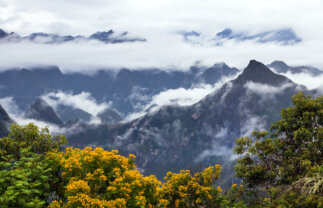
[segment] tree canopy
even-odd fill
[[[247,137],[243,137],[236,140],[235,152],[242,156],[239,160],[235,168],[237,176],[242,178],[249,191],[265,195],[270,193],[273,201],[275,200],[289,204],[289,207],[310,207],[323,206],[322,198],[323,188],[323,167],[322,163],[323,159],[323,97],[319,97],[314,99],[310,96],[306,96],[302,93],[298,93],[292,97],[293,107],[286,108],[281,110],[281,119],[271,125],[270,132],[264,131],[254,131],[251,138]]]
[[[66,140],[64,136],[59,136],[52,138],[47,128],[41,129],[41,130],[33,124],[31,124],[24,126],[13,124],[10,128],[10,132],[9,136],[0,139],[0,207],[44,207],[48,199],[56,181],[55,173],[50,162],[47,157],[47,152],[60,149],[61,145],[65,144]]]

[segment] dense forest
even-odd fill
[[[81,149],[66,146],[68,140],[62,135],[52,137],[47,128],[40,129],[32,123],[26,126],[12,125],[8,136],[0,139],[0,207],[43,207],[58,208],[91,207],[95,208],[112,207],[239,207],[279,207],[284,208],[323,207],[323,96],[313,98],[297,92],[292,98],[293,106],[281,110],[281,119],[272,124],[269,131],[254,131],[250,137],[237,138],[234,151],[239,157],[235,166],[236,176],[241,178],[241,184],[233,184],[231,188],[225,191],[220,186],[214,185],[221,176],[221,166],[216,164],[201,171],[194,172],[189,170],[183,170],[178,173],[168,172],[163,181],[159,181],[154,175],[145,176],[140,173],[135,164],[135,155],[123,156],[119,154],[117,150],[108,151],[98,147],[94,148],[88,147]]]

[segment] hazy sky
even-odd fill
[[[0,0],[0,28],[9,31],[14,31],[22,35],[40,31],[59,34],[88,35],[98,31],[105,31],[112,29],[118,32],[129,31],[131,35],[148,39],[147,43],[128,43],[112,45],[101,44],[96,42],[77,44],[72,43],[54,46],[26,43],[0,45],[0,63],[1,67],[26,65],[31,64],[55,64],[66,70],[88,70],[99,66],[110,67],[162,67],[166,68],[179,67],[186,68],[196,61],[209,65],[217,62],[226,61],[229,65],[244,68],[250,59],[256,59],[265,63],[278,59],[283,60],[292,65],[308,64],[323,68],[323,21],[323,0],[270,0],[141,0],[21,0]],[[216,47],[209,45],[192,45],[186,42],[176,33],[180,31],[190,31],[194,30],[202,33],[207,37],[213,37],[224,28],[231,28],[235,31],[253,34],[259,32],[284,28],[292,28],[303,41],[293,46],[283,46],[273,43],[261,44],[250,41],[239,43],[230,40],[221,47]]]

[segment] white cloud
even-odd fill
[[[55,109],[60,105],[63,105],[72,107],[78,109],[80,109],[92,115],[92,117],[89,123],[97,124],[102,122],[98,116],[99,113],[103,111],[109,107],[109,104],[104,102],[102,103],[98,103],[95,98],[92,97],[90,93],[86,92],[82,92],[79,94],[74,94],[67,92],[59,91],[57,92],[51,92],[44,95],[42,97],[47,103]]]
[[[21,113],[19,108],[16,104],[13,98],[11,97],[2,97],[4,98],[0,98],[0,104],[3,108],[9,115],[10,117],[11,115],[12,114],[23,114]]]
[[[309,3],[304,0],[275,0],[271,1],[257,0],[238,1],[234,0],[205,0],[201,1],[193,0],[112,0],[108,1],[100,0],[89,1],[63,0],[50,1],[36,0],[23,1],[13,0],[0,0],[3,5],[0,9],[0,27],[10,31],[16,31],[22,34],[27,34],[38,31],[77,35],[88,35],[97,31],[112,29],[119,31],[128,31],[136,36],[147,38],[148,43],[134,43],[111,45],[104,45],[96,43],[79,44],[68,44],[56,46],[48,46],[33,44],[1,45],[0,54],[1,52],[0,63],[4,66],[35,64],[54,64],[64,68],[64,70],[82,70],[100,66],[111,67],[127,67],[132,68],[153,66],[167,68],[174,66],[186,68],[198,60],[210,65],[216,62],[224,61],[233,66],[245,67],[250,59],[255,59],[267,63],[277,59],[286,61],[294,65],[306,64],[323,68],[322,57],[323,53],[320,47],[323,43],[323,31],[319,19],[323,19],[323,4],[321,0],[313,0]],[[191,45],[182,41],[182,38],[175,34],[178,31],[190,31],[195,30],[211,36],[228,27],[244,32],[254,33],[270,29],[278,29],[288,27],[292,27],[304,41],[294,46],[281,46],[274,44],[257,44],[251,41],[243,43],[229,41],[222,47]]]
[[[196,162],[200,162],[207,158],[214,156],[223,157],[229,160],[234,160],[238,158],[238,156],[232,153],[233,149],[233,148],[225,146],[215,145],[214,146],[212,149],[209,149],[205,150],[199,154],[195,161]]]
[[[283,93],[285,89],[293,86],[293,84],[291,83],[287,83],[280,86],[272,86],[272,85],[257,83],[248,81],[244,86],[246,88],[250,91],[248,92],[253,92],[263,96],[264,97],[273,98],[274,95],[277,94]]]
[[[74,94],[66,92],[60,91],[56,92],[51,92],[47,94],[42,96],[42,97],[48,104],[54,108],[57,108],[58,105],[63,105],[70,106],[76,108],[81,109],[89,113],[94,116],[106,109],[109,105],[106,103],[97,103],[97,101],[92,97],[90,93],[86,92],[82,92],[79,94]]]
[[[243,126],[240,130],[240,133],[241,137],[247,136],[251,136],[251,135],[254,130],[265,130],[266,123],[266,119],[260,117],[254,116],[255,117],[250,117]]]
[[[281,74],[286,76],[289,78],[294,82],[305,86],[309,89],[315,89],[320,87],[323,83],[323,74],[322,74],[319,76],[313,76],[307,73],[291,74],[293,73],[284,73],[286,74]]]
[[[238,43],[232,40],[228,40],[224,46],[219,47],[192,45],[181,40],[181,38],[174,35],[168,35],[155,40],[150,40],[144,43],[139,42],[135,43],[112,44],[104,44],[93,41],[86,43],[68,43],[60,45],[45,45],[29,43],[7,44],[1,44],[0,54],[1,69],[13,66],[27,66],[36,64],[51,65],[58,65],[64,71],[90,71],[94,69],[105,67],[114,68],[120,68],[125,67],[133,69],[140,68],[159,67],[165,69],[175,69],[173,68],[187,69],[198,60],[203,64],[209,66],[217,62],[223,61],[232,66],[236,66],[242,68],[246,66],[250,59],[255,59],[264,63],[269,63],[273,60],[280,59],[284,60],[294,65],[312,64],[314,66],[323,66],[321,59],[323,52],[317,43],[304,42],[293,46],[280,46],[273,43],[259,44],[249,41]]]

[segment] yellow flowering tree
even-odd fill
[[[53,151],[47,156],[55,161],[61,171],[60,175],[62,183],[63,190],[60,196],[60,200],[53,201],[50,207],[65,207],[69,208],[80,207],[129,207],[154,207],[158,206],[159,202],[160,189],[161,183],[157,180],[155,176],[144,177],[136,168],[134,161],[135,156],[130,154],[128,158],[119,155],[117,150],[110,151],[106,151],[101,148],[97,148],[93,149],[89,147],[82,149],[68,147],[64,152]]]
[[[215,186],[214,183],[219,177],[221,169],[221,165],[212,166],[201,172],[191,175],[190,171],[184,170],[177,174],[173,173],[168,173],[164,184],[157,180],[155,176],[143,176],[137,169],[134,163],[135,155],[130,155],[126,157],[119,155],[117,150],[109,151],[98,148],[93,149],[89,147],[82,149],[68,147],[63,152],[55,151],[49,153],[48,157],[52,162],[52,164],[57,164],[56,170],[60,172],[59,176],[61,183],[58,187],[58,192],[59,199],[55,200],[51,203],[50,208],[58,208],[62,207],[66,208],[83,207],[95,208],[118,207],[177,207],[224,207],[225,201],[222,194],[222,190],[219,186]]]
[[[165,178],[165,182],[162,186],[161,194],[163,198],[167,204],[167,207],[225,207],[225,201],[222,194],[221,195],[222,189],[218,186],[214,185],[215,181],[219,178],[221,169],[220,164],[215,166],[211,166],[207,168],[201,172],[195,173],[193,176],[189,170],[183,170],[177,174],[169,172]]]

